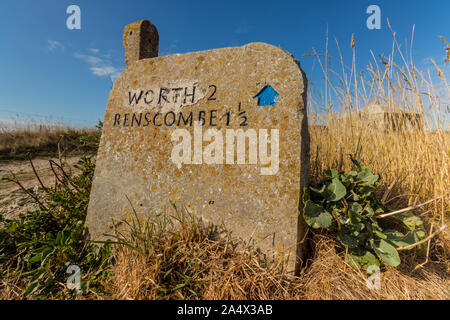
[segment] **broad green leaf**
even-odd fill
[[[328,212],[321,206],[316,204],[309,200],[305,203],[304,212],[304,217],[307,224],[313,228],[327,228],[331,226],[332,222],[332,215]]]
[[[352,225],[355,231],[360,232],[363,230],[364,230],[365,226],[364,223],[356,223]]]
[[[362,217],[358,214],[353,211],[348,210],[348,215],[350,219],[351,224],[357,224],[361,222],[362,221]]]
[[[388,230],[384,230],[384,232],[388,237],[389,240],[398,239],[400,239],[404,237],[405,235],[402,233],[396,230],[390,229],[386,229]]]
[[[378,258],[370,252],[366,250],[360,250],[362,249],[358,250],[351,250],[347,256],[347,260],[346,258],[347,263],[354,268],[358,267],[362,268],[366,270],[372,265],[379,267],[380,264]]]
[[[387,264],[395,267],[399,265],[401,261],[397,251],[394,246],[385,240],[381,239],[375,241],[371,241],[371,244],[372,248],[378,256],[380,258]]]
[[[323,193],[324,198],[329,202],[334,202],[338,201],[343,198],[346,194],[347,192],[345,186],[337,179],[332,179],[331,183],[328,185]]]
[[[391,230],[387,230],[389,231],[385,232],[388,236],[388,241],[396,247],[396,248],[411,245],[423,239],[426,235],[424,230],[419,230],[411,231],[402,237],[400,232],[395,231],[391,233]],[[417,253],[422,256],[426,254],[427,249],[427,245],[428,244],[424,243],[417,246],[410,248],[412,249],[416,249]]]
[[[376,175],[372,174],[371,170],[367,168],[359,172],[357,178],[362,184],[374,185],[378,180],[379,179],[379,175]]]
[[[349,171],[349,172],[341,174],[341,176],[340,174],[341,180],[346,181],[352,182],[357,176],[359,174],[355,171]]]
[[[413,231],[413,232],[417,238],[417,241],[424,239],[426,236],[426,232],[424,228],[419,228]]]
[[[374,212],[376,215],[383,214],[385,211],[381,205],[377,204],[374,207],[375,212]]]
[[[370,223],[370,227],[367,228],[372,232],[378,231],[382,232],[383,230],[378,224],[376,221],[369,221],[371,220],[367,221]]]
[[[324,171],[324,175],[329,178],[333,179],[335,178],[337,179],[339,175],[338,171],[334,169],[331,169]]]
[[[341,175],[340,178],[340,180],[346,188],[349,193],[354,188],[356,184],[355,185],[354,179],[353,177],[349,177],[344,175]]]
[[[417,216],[416,216],[410,212],[406,212],[392,216],[395,218],[401,221],[407,226],[409,230],[413,231],[417,229],[423,229],[423,222],[421,218]]]
[[[383,232],[376,230],[373,231],[375,235],[377,235],[379,238],[383,239],[387,239],[387,234],[386,236]]]
[[[317,189],[313,187],[310,187],[310,191],[311,190],[316,193],[322,195],[326,187],[324,184],[321,189]]]
[[[360,197],[360,198],[365,199],[371,196],[376,189],[374,186],[368,185],[361,185],[354,189],[356,189],[356,191]]]
[[[351,223],[354,224],[361,222],[362,216],[361,218],[361,214],[360,214],[363,208],[359,203],[353,202],[351,204],[350,202],[348,209],[348,213]]]
[[[356,248],[358,245],[359,240],[358,237],[350,233],[351,231],[345,227],[342,227],[339,231],[337,235],[337,238],[346,246],[350,248]]]
[[[360,214],[363,208],[360,204],[356,202],[352,202],[351,204],[350,202],[348,209],[353,212],[357,214]]]
[[[410,245],[416,242],[414,234],[410,232],[406,235],[398,231],[388,229],[390,230],[385,230],[384,233],[387,237],[388,242],[389,242],[396,248],[405,246]]]
[[[363,247],[365,247],[366,246],[369,239],[370,239],[371,235],[370,233],[366,231],[364,232],[361,231],[358,236],[360,246]]]

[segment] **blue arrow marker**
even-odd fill
[[[258,98],[258,106],[273,106],[276,104],[276,100],[279,95],[279,93],[274,90],[270,85],[266,85],[265,87],[260,90],[260,92],[253,98]]]

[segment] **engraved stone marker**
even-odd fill
[[[306,114],[306,79],[296,60],[285,50],[263,43],[251,43],[244,46],[157,57],[158,35],[155,27],[147,21],[141,21],[125,27],[124,40],[127,68],[116,81],[110,94],[104,118],[104,125],[98,155],[86,224],[91,239],[105,239],[104,233],[111,233],[112,219],[118,219],[131,209],[127,196],[139,214],[149,214],[157,212],[170,212],[172,200],[178,207],[185,206],[208,222],[225,225],[233,235],[248,240],[251,236],[255,245],[271,256],[273,252],[290,253],[290,270],[294,265],[295,257],[302,258],[302,247],[299,243],[304,237],[306,229],[300,210],[301,189],[307,185],[309,176],[309,137]]]

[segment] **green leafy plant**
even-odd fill
[[[324,171],[325,178],[316,186],[305,190],[303,199],[304,207],[303,213],[306,223],[311,227],[315,229],[323,228],[335,232],[337,238],[345,247],[348,253],[346,257],[348,263],[352,266],[366,269],[372,265],[380,266],[380,259],[390,266],[398,266],[401,261],[398,253],[398,249],[412,245],[425,237],[426,233],[421,218],[409,212],[401,213],[391,216],[402,225],[402,229],[406,231],[383,228],[381,215],[386,211],[383,205],[377,200],[375,192],[379,186],[379,175],[373,174],[371,170],[361,162],[350,157],[358,170],[345,173],[333,169]]]
[[[96,152],[98,148],[100,142],[101,134],[103,127],[103,122],[99,120],[98,124],[96,125],[96,129],[97,129],[95,134],[89,133],[85,133],[79,137],[78,138],[78,139],[81,144],[81,145],[86,152],[89,151],[93,150]]]
[[[17,183],[36,203],[35,208],[17,219],[12,220],[4,219],[0,214],[0,278],[17,278],[28,284],[23,293],[23,298],[32,297],[37,299],[70,297],[80,292],[68,290],[65,285],[68,278],[67,269],[69,265],[77,265],[81,271],[81,293],[86,294],[94,289],[102,290],[101,280],[108,276],[107,266],[111,258],[112,250],[111,243],[107,242],[99,246],[86,241],[83,235],[84,225],[95,166],[95,162],[92,157],[81,157],[76,166],[80,173],[76,175],[67,174],[63,161],[56,162],[50,159],[50,166],[53,171],[56,182],[54,187],[46,187],[35,171],[37,177],[44,192],[41,194],[25,189],[15,175],[9,180]],[[31,159],[30,164],[35,170]]]

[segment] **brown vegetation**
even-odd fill
[[[10,128],[0,128],[0,160],[22,160],[27,159],[29,154],[33,157],[41,156],[42,157],[53,157],[58,155],[58,142],[65,151],[67,155],[83,154],[96,152],[95,145],[91,143],[93,138],[97,135],[97,130],[88,128],[83,128],[75,129],[68,126],[56,126],[41,124],[30,124],[26,126],[18,126]],[[86,143],[81,143],[79,138],[85,136]]]
[[[117,262],[111,267],[112,277],[105,285],[112,293],[110,298],[117,299],[448,299],[450,292],[450,281],[442,257],[420,269],[414,270],[418,260],[414,253],[402,254],[403,263],[399,268],[387,267],[382,270],[379,290],[369,289],[366,282],[368,276],[364,271],[351,268],[344,260],[345,252],[340,244],[326,235],[316,233],[312,237],[313,255],[300,277],[294,277],[283,271],[282,259],[271,261],[253,250],[237,239],[230,239],[227,235],[220,238],[209,228],[189,218],[172,230],[160,229],[151,236],[139,233],[143,237],[138,241],[127,234],[127,243],[135,245],[141,252],[126,246],[120,246],[116,252]],[[144,243],[149,244],[146,252]]]

